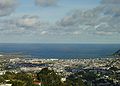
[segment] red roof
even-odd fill
[[[33,82],[33,84],[37,84],[38,85],[42,83],[40,82]]]

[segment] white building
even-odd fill
[[[4,75],[6,72],[7,71],[0,71],[0,75]]]
[[[12,84],[0,84],[0,86],[12,86]]]

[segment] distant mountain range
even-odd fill
[[[120,49],[113,54],[114,55],[120,56]]]

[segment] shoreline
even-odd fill
[[[29,54],[27,55],[28,54],[23,54],[18,52],[12,53],[8,53],[2,52],[1,54],[0,52],[0,57],[5,57],[3,56],[8,57],[13,57],[11,56],[16,57],[14,56],[19,57],[27,58],[31,58],[36,59],[34,58],[39,59],[98,59],[111,58],[119,58],[120,56],[114,55],[98,56],[33,56]]]

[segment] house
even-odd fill
[[[12,84],[0,84],[0,86],[12,86]]]
[[[66,78],[61,78],[61,82],[65,82],[66,80]]]
[[[0,75],[4,75],[6,72],[7,71],[0,71]]]

